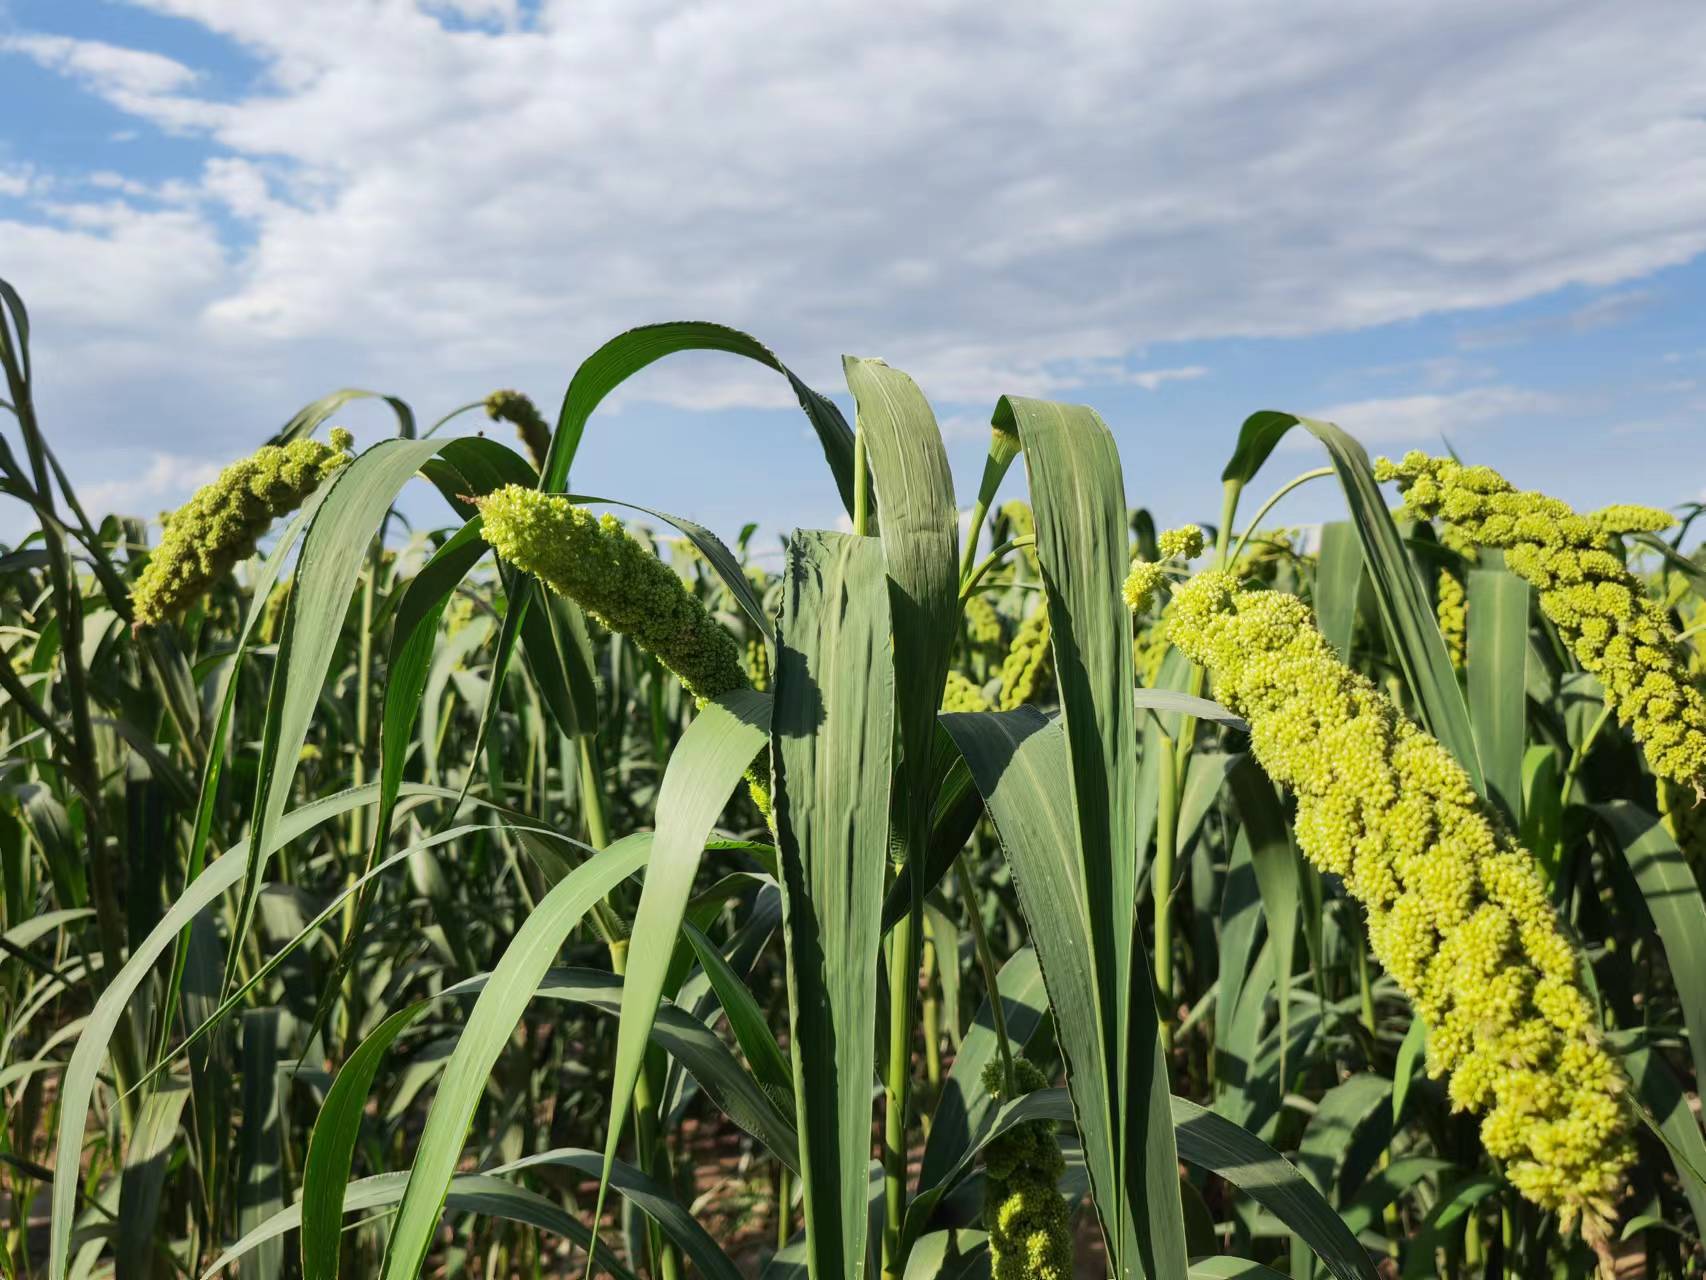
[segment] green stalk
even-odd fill
[[[1003,1074],[1006,1096],[1013,1096],[1015,1085],[1012,1053],[1003,1003],[999,992],[998,971],[978,906],[972,881],[963,852],[955,857],[954,869],[960,893],[965,905],[968,922],[973,934],[974,946],[986,986]]]
[[[1229,563],[1236,563],[1251,535],[1259,528],[1261,522],[1277,503],[1295,489],[1309,481],[1334,475],[1333,467],[1322,467],[1298,475],[1279,488],[1263,505],[1249,522],[1231,554]]]
[[[1174,986],[1171,910],[1171,894],[1177,845],[1178,798],[1175,755],[1172,742],[1162,734],[1158,788],[1157,846],[1151,881],[1153,913],[1155,972],[1163,1052],[1170,1053],[1173,1046]]]
[[[910,1084],[910,1043],[916,1003],[918,966],[916,952],[922,905],[916,894],[912,910],[895,925],[890,941],[889,964],[890,1011],[888,1057],[884,1080],[885,1120],[883,1151],[885,1211],[883,1242],[883,1280],[900,1280],[906,1266],[902,1251],[902,1225],[906,1207],[907,1113]]]
[[[933,939],[926,936],[922,951],[923,985],[922,1023],[924,1038],[925,1074],[931,1102],[939,1095],[942,1078],[942,1057],[940,1048],[942,1004],[938,982],[939,951]],[[926,1136],[928,1137],[930,1118],[926,1113],[924,1119]],[[930,1100],[920,1104],[930,1106]]]
[[[963,602],[968,598],[984,575],[1007,554],[1014,549],[1034,545],[1036,540],[1034,535],[1021,535],[1003,543],[994,549],[963,579],[958,598]]]

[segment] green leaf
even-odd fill
[[[1363,576],[1364,560],[1356,529],[1349,521],[1332,521],[1323,525],[1314,588],[1314,605],[1319,629],[1343,661],[1350,662],[1358,602]]]
[[[792,1070],[768,1025],[763,1012],[752,992],[715,944],[689,922],[683,921],[683,930],[727,1017],[731,1028],[757,1079],[765,1086],[791,1098]]]
[[[1274,787],[1250,755],[1242,755],[1228,774],[1243,833],[1248,838],[1252,865],[1259,891],[1274,959],[1275,986],[1279,1011],[1279,1072],[1282,1090],[1289,1078],[1287,1059],[1290,1029],[1291,995],[1300,894],[1299,866],[1284,808]]]
[[[1523,764],[1526,741],[1526,673],[1531,595],[1529,585],[1501,565],[1489,564],[1471,569],[1468,576],[1467,679],[1471,720],[1486,778],[1488,797],[1517,829],[1521,824]]]
[[[888,582],[881,545],[876,540],[822,532],[798,532],[788,542],[772,722],[773,804],[781,866],[791,1019],[790,1034],[810,1268],[814,1280],[840,1280],[862,1269],[868,1230],[869,1161],[880,918],[888,850],[894,695]]]
[[[243,1116],[238,1174],[238,1227],[246,1231],[277,1212],[285,1204],[283,1162],[284,1157],[279,1084],[279,1045],[280,1009],[267,1008],[246,1010],[242,1019]],[[242,1280],[277,1280],[285,1261],[282,1247],[264,1248],[243,1260]]]
[[[310,724],[314,719],[364,559],[397,494],[422,463],[443,447],[446,441],[392,439],[368,449],[336,473],[306,532],[282,632],[269,695],[253,807],[253,838],[262,852],[247,869],[232,936],[224,985],[231,986],[271,849],[267,835],[284,810]]]
[[[1591,806],[1593,812],[1606,824],[1639,887],[1662,943],[1687,1030],[1697,1080],[1706,1082],[1706,906],[1693,872],[1663,823],[1654,815],[1627,801],[1617,800]]]
[[[547,492],[563,490],[586,426],[600,402],[629,377],[663,357],[683,351],[721,351],[743,356],[781,373],[789,382],[821,443],[849,515],[853,507],[852,469],[854,448],[853,434],[835,404],[805,385],[766,348],[745,333],[707,322],[673,322],[632,329],[605,343],[579,366],[565,395],[539,487]]]
[[[998,1104],[982,1086],[982,1071],[999,1053],[990,1001],[986,998],[962,1041],[937,1102],[921,1162],[918,1184],[922,1189],[938,1185]],[[996,979],[1013,1051],[1021,1053],[1046,1023],[1047,999],[1035,951],[1028,947],[1020,949],[1003,965]]]
[[[958,595],[958,519],[951,474],[939,430],[927,401],[909,376],[879,360],[844,357],[844,372],[857,407],[857,420],[882,511],[880,534],[889,579],[894,651],[906,658],[894,665],[895,715],[900,741],[897,818],[906,856],[923,855],[931,812],[933,745],[937,734],[936,715],[960,618]],[[922,902],[923,886],[914,878],[915,904]]]
[[[1217,1256],[1199,1259],[1191,1263],[1189,1273],[1190,1280],[1285,1280],[1283,1274],[1253,1261],[1225,1256]]]
[[[742,776],[765,743],[771,728],[772,701],[768,694],[741,688],[707,704],[678,741],[664,772],[657,803],[657,826],[632,933],[647,944],[629,951],[612,1079],[611,1114],[605,1152],[607,1166],[613,1162],[634,1088],[643,1066],[652,1023],[707,838]],[[604,1196],[602,1182],[594,1217]]]
[[[1397,1053],[1392,1082],[1392,1124],[1395,1131],[1402,1120],[1405,1101],[1413,1082],[1416,1070],[1424,1058],[1427,1035],[1426,1024],[1420,1016],[1414,1016]]]
[[[501,1176],[535,1166],[559,1164],[596,1177],[602,1158],[595,1152],[566,1148],[537,1154],[478,1174],[463,1174],[453,1179],[445,1203],[450,1210],[517,1222],[569,1238],[587,1249],[594,1244],[593,1233],[572,1214],[540,1194],[511,1183]],[[667,1190],[624,1163],[618,1163],[611,1185],[655,1220],[709,1276],[740,1280],[715,1244]],[[302,1222],[303,1204],[291,1205],[232,1244],[202,1275],[207,1280],[260,1246],[293,1230]],[[343,1202],[346,1213],[388,1208],[403,1197],[407,1176],[402,1173],[385,1173],[350,1182]],[[619,1280],[635,1280],[634,1273],[622,1266],[605,1245],[598,1244],[597,1264]],[[337,1241],[338,1224],[334,1218],[333,1244]]]
[[[1315,1186],[1333,1202],[1337,1201],[1340,1178],[1357,1132],[1387,1107],[1392,1090],[1391,1081],[1370,1072],[1362,1072],[1350,1076],[1326,1092],[1307,1124],[1298,1148],[1296,1163]]]
[[[475,1110],[494,1065],[528,1002],[563,942],[589,909],[616,885],[644,865],[652,847],[649,833],[620,840],[571,872],[542,898],[520,927],[471,1012],[428,1113],[384,1260],[384,1280],[415,1280],[423,1266]]]
[[[1357,1233],[1374,1228],[1386,1208],[1425,1179],[1434,1178],[1455,1168],[1452,1162],[1432,1157],[1407,1156],[1398,1158],[1372,1174],[1363,1184],[1341,1215],[1349,1229]]]
[[[1078,1013],[1099,1018],[1100,1059],[1077,1061],[1069,1083],[1093,1070],[1105,1076],[1108,1089],[1094,1124],[1109,1124],[1107,1161],[1091,1162],[1092,1184],[1116,1275],[1177,1275],[1186,1269],[1186,1247],[1173,1137],[1167,1109],[1168,1083],[1147,955],[1135,944],[1137,734],[1130,621],[1120,593],[1129,565],[1124,480],[1112,435],[1093,409],[1003,396],[992,420],[1019,436],[1025,456],[1049,616],[1074,830],[1065,850],[1073,861],[1093,965],[1094,1003]],[[1045,977],[1056,968],[1039,944]]]
[[[276,433],[265,442],[272,445],[282,445],[311,435],[345,405],[360,399],[383,399],[397,416],[400,436],[412,439],[417,433],[412,411],[406,403],[395,397],[357,388],[346,388],[311,402],[298,412]]]
[[[250,860],[250,842],[244,839],[215,861],[185,889],[105,988],[85,1022],[62,1078],[52,1195],[49,1259],[49,1280],[66,1280],[70,1259],[71,1236],[80,1174],[83,1137],[101,1064],[132,996],[150,975],[157,960],[200,911],[240,881]],[[368,786],[315,801],[283,816],[268,839],[273,850],[324,822],[375,800],[376,788]]]
[[[118,1280],[142,1280],[153,1272],[156,1262],[154,1251],[161,1196],[183,1108],[190,1095],[187,1083],[169,1080],[148,1094],[139,1110],[136,1127],[124,1152],[117,1232],[114,1257]]]
[[[1680,1080],[1658,1051],[1648,1046],[1636,1033],[1622,1032],[1607,1038],[1618,1050],[1639,1102],[1638,1114],[1666,1148],[1693,1212],[1697,1231],[1706,1223],[1706,1137],[1702,1136],[1701,1123]]]
[[[1181,1159],[1219,1174],[1281,1219],[1312,1250],[1339,1280],[1379,1280],[1367,1253],[1334,1210],[1301,1173],[1270,1146],[1224,1117],[1176,1096],[1169,1101],[1176,1128]]]
[[[1071,794],[1066,744],[1060,727],[1029,707],[1010,712],[943,714],[940,721],[959,746],[984,799],[1009,864],[1055,1018],[1056,1032],[1067,1066],[1067,1081],[1093,1192],[1107,1235],[1134,1216],[1136,1206],[1121,1177],[1114,1078],[1107,1070],[1112,1013],[1100,1003],[1096,978],[1098,959],[1090,942],[1089,911],[1070,808],[1058,798]],[[1179,1211],[1177,1248],[1183,1250],[1182,1204]],[[1170,1181],[1177,1195],[1177,1176]]]

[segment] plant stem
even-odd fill
[[[1560,787],[1560,812],[1568,806],[1580,771],[1597,738],[1612,714],[1612,708],[1610,702],[1604,702],[1599,714],[1591,725],[1578,747],[1573,751]]]
[[[1162,734],[1157,803],[1157,846],[1151,881],[1153,911],[1155,974],[1163,1051],[1170,1053],[1173,1044],[1172,1027],[1174,1012],[1171,895],[1177,844],[1178,794],[1173,743]]]
[[[963,602],[968,598],[983,576],[1010,551],[1022,547],[1034,545],[1036,540],[1034,535],[1020,535],[993,549],[963,580],[958,599]]]
[[[1329,466],[1315,469],[1296,476],[1271,495],[1248,523],[1226,563],[1236,563],[1249,539],[1272,508],[1289,493],[1309,481],[1334,475],[1334,469]]]
[[[942,1057],[940,1048],[942,1004],[937,978],[941,956],[933,938],[925,937],[922,949],[923,986],[922,1023],[924,1042],[925,1074],[929,1097],[921,1102],[921,1107],[928,1107],[939,1093],[942,1077]],[[926,1138],[929,1131],[930,1117],[927,1111],[923,1115]]]
[[[890,1011],[888,1057],[884,1079],[885,1115],[883,1153],[885,1207],[882,1280],[899,1280],[906,1266],[901,1250],[903,1221],[906,1204],[907,1143],[907,1112],[910,1089],[910,1050],[917,991],[917,939],[921,930],[922,902],[916,894],[910,912],[896,924],[890,939],[889,968]]]
[[[954,868],[958,885],[974,940],[974,947],[985,982],[999,1055],[1003,1065],[1004,1088],[1006,1096],[1012,1096],[1015,1088],[1013,1057],[998,980],[999,974],[979,909],[973,883],[962,851],[955,859]]]
[[[577,739],[579,758],[579,777],[583,815],[588,833],[588,841],[594,848],[603,849],[610,843],[604,808],[604,800],[596,757],[596,744],[592,734],[584,734]]]

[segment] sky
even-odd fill
[[[639,323],[706,318],[747,330],[848,411],[840,355],[879,356],[916,377],[942,425],[963,506],[973,498],[994,401],[1009,392],[1095,405],[1117,436],[1129,499],[1167,524],[1215,517],[1222,469],[1244,416],[1268,407],[1332,418],[1378,453],[1446,447],[1579,504],[1706,500],[1706,6],[1695,1],[1350,3],[1015,3],[1008,0],[697,0],[0,0],[0,270],[31,306],[39,412],[87,507],[154,515],[258,445],[306,402],[346,385],[402,396],[426,422],[499,386],[524,389],[552,416],[575,367],[603,341]],[[593,420],[573,473],[575,487],[689,515],[732,539],[747,519],[771,532],[836,524],[842,513],[820,451],[780,377],[733,356],[674,357],[632,380]],[[1302,437],[1278,452],[1253,488],[1263,492],[1324,460]],[[1275,518],[1303,523],[1342,514],[1330,484],[1290,496]],[[368,445],[395,428],[382,405],[354,404],[337,417]],[[422,482],[417,521],[450,522]]]

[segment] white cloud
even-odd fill
[[[20,165],[0,165],[0,197],[19,197],[29,194],[37,188],[38,184],[31,167]]]
[[[1301,336],[1513,302],[1564,286],[1628,282],[1706,250],[1706,88],[1695,51],[1706,45],[1706,6],[1675,0],[1635,7],[1525,0],[1366,8],[1323,0],[1200,7],[837,0],[802,11],[779,0],[545,0],[528,20],[505,0],[306,0],[292,5],[146,0],[146,7],[198,22],[237,43],[261,70],[255,82],[211,98],[203,71],[157,54],[43,33],[7,37],[4,48],[64,73],[143,123],[205,137],[210,156],[192,181],[142,192],[118,183],[106,203],[61,203],[0,225],[5,269],[33,301],[44,367],[61,369],[63,414],[91,433],[115,398],[211,447],[241,410],[245,447],[297,404],[345,381],[397,389],[426,407],[517,384],[553,397],[575,362],[621,328],[661,319],[704,316],[750,330],[824,390],[838,390],[840,352],[886,355],[938,401],[985,407],[1001,392],[1052,395],[1099,377],[1152,388],[1202,369],[1135,367],[1154,344],[1234,336]],[[643,373],[626,395],[701,408],[791,404],[785,385],[753,365],[723,356]],[[1412,426],[1500,388],[1371,403]]]
[[[80,486],[76,492],[80,503],[91,512],[118,512],[151,518],[161,509],[169,509],[181,504],[194,490],[217,476],[221,468],[220,462],[152,450],[140,464],[140,469],[129,474]]]
[[[1603,295],[1563,313],[1543,315],[1509,324],[1468,331],[1458,337],[1459,346],[1472,350],[1519,344],[1541,338],[1560,335],[1581,335],[1624,324],[1659,300],[1657,292],[1646,289],[1634,289]]]
[[[1122,379],[1150,392],[1156,390],[1166,383],[1176,381],[1192,381],[1206,376],[1209,371],[1205,366],[1194,365],[1185,367],[1141,370],[1123,375]]]
[[[1567,403],[1559,396],[1508,386],[1483,386],[1446,394],[1423,394],[1340,403],[1309,415],[1339,424],[1365,444],[1436,446],[1443,440],[1456,440],[1468,429],[1495,426],[1508,420],[1566,409]],[[1286,440],[1292,444],[1307,444],[1307,439],[1294,431]]]
[[[213,125],[222,115],[219,106],[182,95],[198,78],[194,70],[173,59],[159,54],[96,41],[43,34],[0,36],[0,52],[26,56],[45,68],[69,75],[120,109],[173,129]]]

